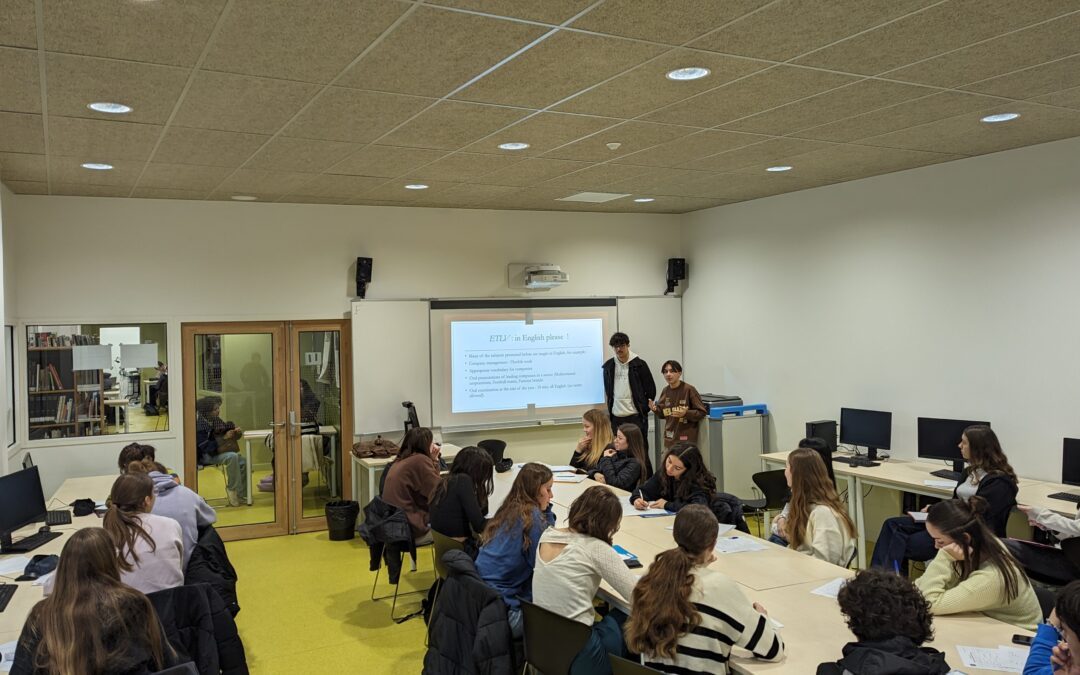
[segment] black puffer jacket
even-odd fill
[[[471,558],[462,551],[452,550],[442,556],[449,572],[436,601],[429,626],[429,645],[424,660],[423,674],[430,675],[508,675],[515,672],[513,641],[507,617],[506,606],[499,592],[484,583],[480,577]]]
[[[610,486],[629,491],[634,490],[641,482],[641,465],[636,459],[624,452],[618,452],[614,455],[609,457],[601,457],[593,473],[599,472],[604,476],[606,483]],[[651,475],[651,465],[647,470],[647,476]]]
[[[916,646],[913,641],[906,637],[894,637],[887,640],[849,643],[843,647],[843,658],[836,662],[819,664],[816,675],[945,675],[951,671],[943,653],[931,648],[921,648]]]
[[[248,675],[245,652],[232,617],[216,590],[208,584],[201,583],[176,587],[147,594],[161,621],[165,634],[182,661],[192,660],[201,674]]]
[[[185,571],[185,585],[205,583],[213,587],[224,603],[230,613],[234,618],[241,610],[237,599],[236,586],[238,578],[235,570],[228,558],[223,541],[211,524],[199,530],[199,537]]]
[[[975,495],[987,500],[987,510],[982,515],[984,521],[997,537],[1006,537],[1006,527],[1009,516],[1012,510],[1016,505],[1016,496],[1018,492],[1018,486],[1017,482],[1005,474],[995,473],[984,476],[979,484]],[[966,474],[958,483],[957,487],[967,480]],[[957,499],[957,489],[954,488],[953,497]]]

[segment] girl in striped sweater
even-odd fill
[[[689,505],[678,512],[674,524],[674,537],[677,547],[659,554],[646,574],[636,585],[633,592],[631,615],[625,626],[626,642],[631,651],[641,654],[645,665],[672,675],[727,674],[732,644],[750,650],[756,658],[772,661],[781,660],[785,646],[762,606],[749,602],[731,579],[707,567],[715,558],[713,551],[718,534],[718,522],[710,510],[703,505]]]

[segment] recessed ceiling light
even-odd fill
[[[527,143],[521,142],[506,142],[508,143],[503,143],[498,146],[500,149],[513,151],[522,150],[529,148],[531,146]]]
[[[256,201],[257,197],[249,195],[234,195],[230,198],[237,201]]]
[[[708,76],[711,71],[707,68],[701,67],[686,67],[670,71],[666,75],[667,79],[678,81],[687,81],[699,79]]]
[[[425,184],[408,184],[403,187],[410,190],[421,190],[428,189],[429,186]]]
[[[109,170],[113,169],[113,165],[105,163],[88,162],[80,164],[82,167],[91,170],[96,170],[100,171]]]
[[[1017,113],[1001,113],[999,114],[994,114],[983,117],[981,121],[985,123],[997,123],[1011,121],[1021,116]]]
[[[636,198],[635,197],[634,202],[641,203],[646,203],[655,201],[655,199],[653,198]]]
[[[86,106],[92,110],[103,113],[112,114],[125,114],[132,111],[131,107],[120,103],[112,102],[92,102]]]
[[[784,172],[792,170],[793,166],[783,165],[776,166],[771,166],[766,169],[767,172]]]

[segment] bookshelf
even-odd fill
[[[74,370],[73,347],[97,343],[96,337],[80,335],[62,335],[38,332],[28,333],[27,368],[29,431],[28,440],[37,440],[101,435],[105,429],[104,378],[102,370]]]

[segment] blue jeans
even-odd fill
[[[594,623],[589,640],[571,664],[570,675],[611,675],[611,669],[608,654],[625,657],[626,651],[622,627],[628,616],[617,609],[612,609],[601,621]]]
[[[206,465],[224,466],[227,479],[227,489],[236,492],[240,499],[246,502],[247,498],[246,470],[246,461],[239,453],[230,451],[210,456],[204,456],[202,463]]]
[[[936,554],[936,549],[932,538],[927,531],[925,523],[916,522],[908,515],[889,518],[883,524],[873,551],[870,566],[896,571],[906,575],[908,571],[908,561],[913,560],[923,562],[932,559]]]
[[[790,543],[785,539],[779,535],[774,533],[769,535],[768,540],[770,542],[781,546],[788,547]]]
[[[519,606],[518,608],[507,607],[507,617],[511,630],[513,639],[521,639],[523,635],[523,620],[522,611]]]

